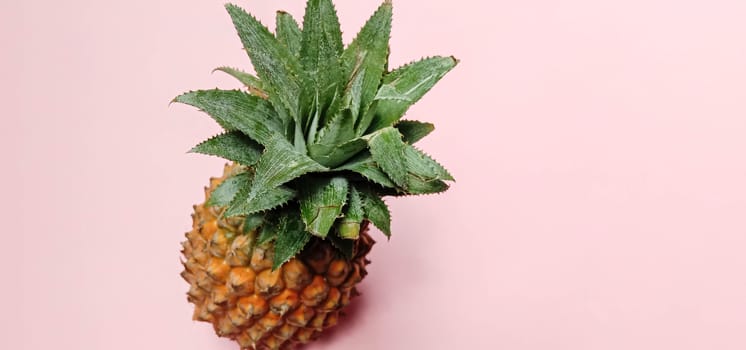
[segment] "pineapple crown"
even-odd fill
[[[226,7],[256,72],[256,76],[233,68],[221,67],[216,69],[234,77],[246,86],[246,90],[208,90],[192,91],[176,97],[174,101],[196,107],[210,115],[226,131],[196,146],[190,151],[225,158],[243,166],[213,191],[206,205],[224,207],[224,217],[245,216],[243,232],[258,232],[257,244],[275,240],[275,269],[300,252],[313,236],[328,239],[345,255],[352,255],[353,240],[358,238],[363,221],[368,220],[390,237],[390,213],[381,197],[435,193],[445,191],[453,178],[446,169],[412,145],[435,129],[432,124],[401,119],[405,112],[458,63],[454,57],[430,57],[388,71],[388,46],[392,16],[392,3],[386,0],[368,20],[352,42],[344,48],[338,17],[331,0],[308,0],[302,27],[287,12],[277,11],[275,34],[238,6],[228,3]]]

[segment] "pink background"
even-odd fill
[[[720,349],[746,349],[746,5],[743,1],[629,0],[426,1],[396,0],[391,62],[393,67],[424,55],[454,54],[463,62],[409,113],[409,117],[434,122],[438,128],[421,146],[452,170],[458,181],[447,194],[391,201],[394,239],[378,241],[369,274],[344,326],[309,349]],[[208,324],[191,322],[186,283],[179,278],[179,244],[190,224],[191,205],[199,201],[208,177],[220,173],[223,160],[184,153],[195,143],[219,131],[211,119],[186,106],[168,106],[169,99],[188,89],[238,86],[234,81],[209,70],[220,65],[249,66],[221,1],[134,0],[130,1],[69,0],[65,1],[3,1],[0,5],[0,94],[2,101],[3,218],[2,349],[124,350],[128,349],[231,350],[238,345],[216,338]],[[346,40],[351,38],[379,1],[337,1]],[[240,0],[267,23],[281,7],[300,17],[303,0]]]

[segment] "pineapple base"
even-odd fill
[[[362,223],[360,238],[356,241],[352,259],[347,259],[340,255],[328,241],[314,238],[299,256],[292,259],[276,270],[272,271],[273,251],[272,243],[255,245],[256,232],[243,234],[243,217],[221,218],[223,207],[207,207],[203,204],[194,206],[193,229],[187,233],[182,252],[185,258],[182,276],[190,285],[187,300],[195,306],[193,318],[198,321],[211,322],[217,335],[237,341],[243,350],[293,349],[318,338],[324,330],[336,325],[343,309],[357,293],[355,287],[367,274],[365,266],[370,262],[365,258],[375,241],[367,234],[368,221]],[[213,190],[235,169],[235,165],[227,164],[222,177],[211,179],[209,188],[205,188],[206,202]]]

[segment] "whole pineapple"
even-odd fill
[[[291,349],[314,339],[338,322],[342,310],[356,294],[355,286],[366,276],[367,255],[374,242],[367,233],[369,222],[390,236],[390,214],[381,197],[435,193],[445,191],[453,177],[434,160],[411,145],[433,131],[433,124],[401,120],[402,115],[458,62],[452,57],[431,57],[388,71],[388,48],[392,11],[391,1],[384,2],[347,47],[343,47],[338,17],[331,0],[308,0],[302,28],[288,13],[278,12],[275,34],[239,7],[230,4],[226,6],[257,75],[226,67],[217,68],[244,83],[246,90],[200,90],[180,95],[173,101],[193,105],[213,117],[226,131],[194,147],[191,151],[229,159],[221,178],[212,178],[205,192],[206,202],[194,207],[193,227],[183,245],[185,280],[190,283],[188,300],[195,305],[194,319],[212,323],[217,335],[236,340],[243,349]]]

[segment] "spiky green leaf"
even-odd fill
[[[418,177],[426,179],[439,179],[451,181],[455,181],[450,173],[440,164],[429,156],[421,151],[410,145],[407,145],[405,152],[405,160],[408,165],[408,172]]]
[[[231,203],[241,189],[246,188],[250,185],[250,173],[241,173],[226,179],[216,188],[212,192],[205,206],[226,206]]]
[[[341,238],[350,239],[357,239],[360,233],[361,223],[365,216],[362,199],[360,193],[354,186],[350,186],[349,196],[347,204],[344,211],[344,215],[338,224],[339,229],[338,233]]]
[[[276,239],[278,233],[277,226],[279,222],[279,216],[282,212],[273,211],[265,214],[266,216],[265,224],[261,226],[259,234],[257,238],[257,244],[262,245],[275,239]]]
[[[394,126],[403,136],[404,141],[410,144],[413,144],[426,136],[431,133],[434,129],[434,125],[430,123],[422,122],[411,120],[401,120]]]
[[[401,135],[398,130],[392,127],[387,127],[371,135],[368,142],[373,159],[395,184],[405,190],[407,186],[408,168],[405,157],[406,145],[401,138]]]
[[[254,165],[258,160],[262,151],[262,146],[257,143],[242,133],[234,131],[215,136],[199,144],[190,150],[190,152],[216,156],[237,162],[243,165]]]
[[[273,240],[277,237],[277,227],[280,221],[279,219],[281,215],[287,215],[287,211],[290,209],[281,209],[278,211],[271,211],[264,214],[266,217],[264,223],[259,231],[259,235],[256,239],[256,244],[264,244]]]
[[[312,234],[321,237],[326,237],[337,218],[338,218],[347,199],[348,189],[348,181],[342,177],[335,177],[327,179],[315,179],[304,182],[299,200],[300,204],[301,216],[306,225],[306,230]]]
[[[431,194],[443,192],[449,188],[449,185],[443,181],[438,179],[426,179],[411,175],[408,181],[408,189],[407,193],[400,193],[394,194],[395,196],[406,195],[412,195]]]
[[[325,127],[318,132],[314,140],[311,141],[311,144],[325,144],[330,146],[337,145],[355,138],[354,127],[354,120],[349,110],[345,110],[338,113],[332,118],[329,120]]]
[[[390,35],[392,14],[392,1],[386,0],[368,20],[352,42],[344,51],[341,60],[345,78],[346,76],[348,87],[344,90],[348,93],[359,93],[359,115],[363,115],[374,98],[385,68],[388,57],[388,44]],[[357,75],[361,75],[360,89],[355,91],[351,87]]]
[[[276,228],[277,232],[274,245],[275,251],[273,262],[273,270],[277,269],[278,267],[298,254],[311,238],[311,236],[305,229],[303,223],[298,215],[297,211],[286,211],[280,215]]]
[[[407,145],[405,152],[405,159],[408,165],[408,185],[407,190],[408,194],[425,194],[438,193],[447,190],[449,186],[442,180],[454,181],[452,175],[440,164],[424,153],[420,151],[411,145]]]
[[[407,109],[421,98],[427,92],[449,71],[456,66],[458,61],[452,57],[431,57],[401,67],[387,74],[383,78],[382,83],[375,97],[377,102],[374,121],[368,130],[373,131],[392,125],[403,116]]]
[[[274,135],[282,134],[282,125],[270,103],[263,99],[238,90],[216,90],[202,90],[189,92],[176,97],[173,102],[184,103],[201,109],[213,118],[227,131],[240,131],[254,140],[265,146]]]
[[[350,80],[346,88],[342,102],[342,109],[348,109],[351,113],[356,125],[358,124],[361,108],[363,93],[363,87],[364,79],[366,76],[366,72],[365,68],[359,68],[353,72],[354,76]]]
[[[301,64],[305,72],[306,81],[304,85],[301,109],[304,114],[311,113],[310,107],[316,107],[319,111],[324,112],[340,88],[342,81],[342,73],[339,62],[339,58],[343,50],[342,37],[338,18],[334,6],[330,0],[308,0],[304,18],[300,56]]]
[[[302,33],[296,20],[289,13],[282,11],[278,11],[276,15],[276,34],[278,41],[288,48],[289,52],[297,56],[300,52],[302,36]]]
[[[265,191],[261,196],[255,197],[251,197],[251,189],[253,189],[253,184],[249,187],[241,188],[234,198],[230,205],[223,216],[229,217],[245,215],[249,215],[276,208],[286,204],[291,200],[296,197],[296,192],[288,187],[282,186],[273,187]]]
[[[370,191],[365,190],[358,192],[360,193],[366,218],[384,233],[389,238],[391,234],[390,223],[391,221],[390,212],[385,202],[376,194]]]
[[[334,170],[347,170],[352,171],[361,175],[373,182],[387,188],[395,188],[396,184],[383,172],[373,159],[369,152],[365,151],[358,154],[341,166]]]
[[[316,141],[308,146],[309,155],[321,164],[330,167],[335,167],[365,148],[367,144],[365,140],[359,139],[355,139],[354,126],[354,120],[349,110],[344,110],[329,121],[328,125],[319,132]]]
[[[339,145],[325,148],[320,144],[314,145],[314,150],[319,150],[316,158],[318,162],[326,166],[332,167],[339,166],[367,147],[367,143],[364,139],[358,138],[341,144]]]
[[[344,221],[348,221],[362,222],[365,215],[363,208],[363,204],[361,195],[359,190],[354,186],[350,186],[350,189],[348,203],[345,212]]]
[[[298,152],[284,139],[280,137],[275,137],[266,145],[265,152],[260,159],[256,168],[256,174],[253,185],[255,190],[260,192],[264,189],[281,185],[309,172],[321,172],[329,170],[314,161],[306,155]]]
[[[267,224],[261,228],[259,236],[257,239],[257,244],[261,245],[276,239],[277,235],[277,232],[274,226],[275,225],[271,225]]]
[[[397,129],[392,127],[387,127],[367,136],[373,160],[404,193],[415,194],[436,193],[444,190],[448,187],[442,180],[452,181],[454,179],[445,168],[428,156],[402,140],[401,135]]]
[[[213,71],[220,71],[225,73],[235,78],[245,86],[248,88],[251,93],[258,96],[263,98],[267,98],[268,94],[264,91],[263,84],[258,78],[251,74],[235,68],[223,66],[214,69]]]
[[[323,172],[329,170],[304,154],[299,152],[286,140],[280,136],[274,136],[265,146],[265,151],[257,164],[250,191],[246,195],[246,207],[242,207],[242,214],[248,214],[268,209],[266,202],[272,204],[265,197],[282,193],[274,189],[309,172]],[[290,195],[286,193],[285,197]]]
[[[283,111],[277,111],[287,125],[288,117],[298,121],[298,104],[301,88],[297,75],[300,71],[300,65],[297,59],[291,52],[289,48],[284,45],[262,24],[255,18],[236,5],[227,4],[226,8],[232,19],[233,23],[259,77],[265,84],[269,94],[269,98],[275,107]]]
[[[259,213],[255,213],[246,217],[243,224],[243,232],[248,233],[255,230],[261,226],[265,224],[264,215]]]

